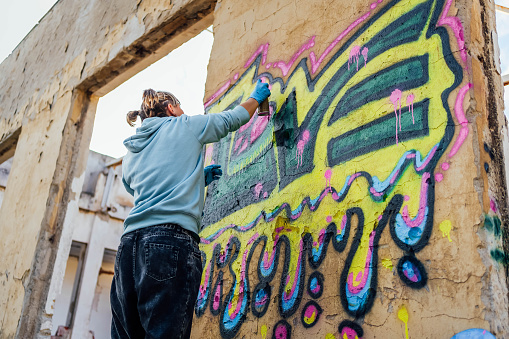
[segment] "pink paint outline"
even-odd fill
[[[212,102],[224,92],[228,89],[231,83],[231,80],[229,80],[216,92],[205,102],[204,107],[208,107]]]
[[[272,66],[274,68],[280,68],[283,74],[283,76],[286,76],[289,72],[296,60],[307,50],[311,48],[315,45],[315,36],[312,36],[307,42],[303,44],[300,48],[292,57],[288,63],[286,63],[283,61],[278,61],[273,63]]]
[[[444,8],[441,16],[437,23],[437,26],[443,26],[447,25],[452,29],[456,38],[460,52],[461,58],[466,65],[467,62],[467,52],[465,46],[464,32],[462,24],[460,19],[456,17],[448,17],[447,15],[449,12],[453,0],[448,0]]]
[[[457,152],[465,140],[468,135],[469,131],[468,126],[468,121],[465,116],[465,113],[463,109],[463,103],[467,93],[468,93],[469,89],[473,87],[472,83],[468,83],[462,88],[460,90],[457,97],[454,110],[456,117],[458,121],[462,126],[460,130],[459,134],[452,148],[448,155],[451,159]]]

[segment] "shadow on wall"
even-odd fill
[[[249,313],[262,319],[275,299],[281,321],[266,319],[275,338],[289,338],[293,328],[288,318],[296,314],[304,328],[311,328],[319,321],[325,280],[319,269],[325,258],[330,243],[335,252],[348,252],[340,277],[326,282],[339,286],[341,304],[346,314],[355,320],[343,320],[338,326],[339,337],[363,337],[363,331],[358,321],[372,309],[377,289],[378,241],[387,226],[394,242],[405,254],[395,265],[400,280],[410,288],[421,289],[427,285],[427,272],[418,255],[428,243],[433,226],[435,186],[443,180],[454,156],[468,135],[468,127],[463,108],[464,99],[472,85],[464,77],[467,59],[462,24],[458,18],[448,15],[452,0],[414,0],[408,1],[374,2],[319,56],[314,53],[315,36],[304,42],[289,61],[267,60],[268,44],[261,45],[244,65],[245,71],[225,83],[206,103],[209,114],[234,107],[247,98],[258,78],[271,83],[271,115],[267,117],[254,116],[249,123],[217,144],[207,146],[205,164],[218,163],[226,170],[223,179],[209,186],[201,235],[204,272],[195,311],[197,318],[209,313],[217,318],[221,336],[231,339],[238,334]],[[398,314],[405,324],[409,317],[404,306]],[[447,236],[451,229],[450,221],[445,221],[441,229]],[[274,77],[270,69],[279,69],[285,78]],[[249,277],[251,264],[256,268],[255,279]],[[231,275],[231,285],[224,285],[226,275]],[[312,299],[302,305],[304,293]],[[262,336],[267,335],[267,325],[261,327]],[[452,99],[456,103],[452,109],[447,102]],[[352,245],[347,249],[351,229]],[[283,267],[277,268],[282,255]]]

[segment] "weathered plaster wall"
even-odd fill
[[[15,154],[9,179],[0,211],[0,254],[2,258],[0,265],[0,338],[32,338],[39,332],[41,320],[47,318],[45,311],[49,287],[69,201],[76,202],[80,196],[96,104],[99,97],[160,58],[211,24],[214,0],[136,0],[92,1],[60,0],[0,66],[0,163]]]
[[[310,1],[269,1],[243,2],[223,0],[216,5],[214,28],[215,36],[206,88],[208,113],[218,112],[247,99],[258,77],[272,83],[271,117],[254,117],[250,124],[206,149],[206,161],[223,165],[224,177],[208,188],[202,238],[204,273],[195,312],[193,337],[267,337],[376,338],[407,337],[431,338],[470,337],[480,328],[485,337],[509,337],[507,261],[508,257],[507,193],[501,132],[503,127],[502,86],[493,55],[494,4],[484,0]]]

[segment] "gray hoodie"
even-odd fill
[[[218,141],[230,132],[235,131],[250,120],[249,112],[240,105],[231,110],[215,114],[191,116],[169,117],[161,118],[157,117],[145,119],[134,135],[125,140],[124,145],[129,150],[123,161],[122,167],[123,176],[122,180],[127,191],[134,196],[134,206],[124,223],[124,234],[141,228],[168,223],[175,223],[192,232],[199,234],[204,201],[204,172],[203,145]]]

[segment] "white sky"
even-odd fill
[[[124,139],[135,133],[135,128],[129,126],[126,121],[127,111],[139,109],[144,89],[150,88],[172,92],[179,99],[182,108],[187,115],[203,114],[203,100],[208,62],[213,40],[212,32],[207,31],[203,32],[146,69],[133,77],[99,100],[90,147],[94,151],[116,157],[125,156],[126,150],[122,143]]]
[[[125,138],[134,133],[135,129],[128,126],[125,120],[125,114],[130,110],[138,109],[141,102],[142,91],[147,88],[173,92],[179,99],[186,114],[203,114],[203,97],[207,66],[213,39],[211,32],[204,31],[198,36],[171,53],[167,56],[132,78],[99,100],[93,134],[90,148],[95,151],[115,157],[123,156],[125,152],[122,142]],[[0,61],[4,60],[54,4],[56,0],[0,0]],[[501,56],[502,71],[504,75],[509,73],[509,14],[497,12],[497,26]],[[509,0],[495,0],[498,4],[509,7]],[[509,85],[505,94],[505,102],[509,104]],[[509,114],[508,107],[505,114]]]

